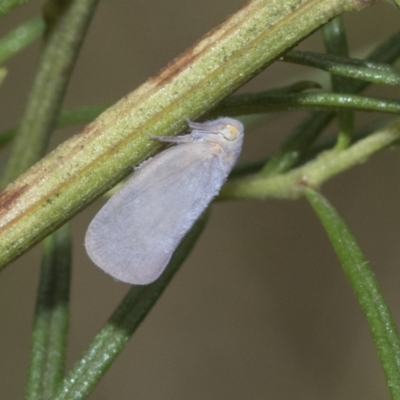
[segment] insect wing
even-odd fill
[[[220,189],[228,173],[221,163],[223,155],[214,152],[215,146],[207,141],[187,144],[182,144],[168,149],[146,162],[106,204],[95,217],[88,228],[85,241],[86,249],[90,257],[98,266],[118,280],[135,284],[147,284],[158,278],[168,263],[173,252],[183,237]]]

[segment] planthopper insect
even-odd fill
[[[148,284],[156,280],[162,273],[179,243],[221,188],[239,156],[242,147],[244,128],[240,121],[230,118],[223,117],[215,120],[199,123],[187,121],[192,131],[188,134],[175,137],[151,137],[154,139],[175,144],[140,165],[119,191],[115,193],[92,220],[86,233],[85,244],[88,255],[96,265],[118,280],[133,284]]]

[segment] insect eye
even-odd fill
[[[222,131],[222,135],[228,140],[234,140],[238,137],[239,133],[239,129],[235,126],[233,125],[227,124],[225,128]]]

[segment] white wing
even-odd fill
[[[105,205],[95,217],[89,226],[85,240],[86,249],[91,259],[107,273],[119,280],[135,284],[147,284],[157,279],[168,263],[174,251],[183,237],[220,189],[229,172],[221,161],[225,152],[216,152],[214,144],[207,142],[195,142],[171,147],[145,163]]]

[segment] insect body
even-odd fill
[[[157,279],[166,267],[174,251],[184,236],[219,191],[236,161],[241,150],[243,138],[243,124],[232,118],[220,118],[202,123],[187,122],[193,132],[179,137],[151,137],[164,142],[176,144],[143,163],[117,193],[107,202],[90,223],[85,240],[87,253],[96,265],[118,280],[134,284],[148,284]]]

